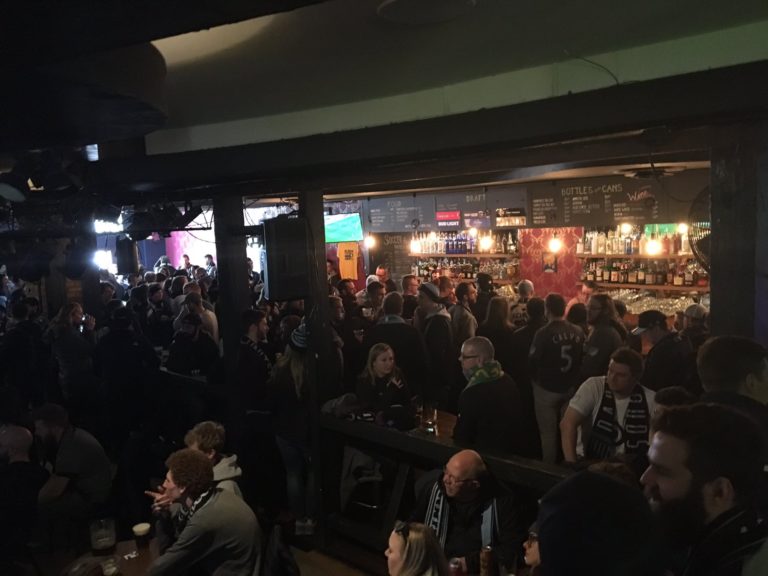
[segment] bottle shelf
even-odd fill
[[[509,254],[487,253],[456,254],[434,253],[417,253],[419,254],[409,253],[409,257],[416,258],[478,258],[476,259],[484,258],[505,259],[510,260],[519,258],[517,255]]]
[[[672,260],[677,261],[693,259],[696,257],[691,253],[672,255],[658,255],[654,256],[637,254],[594,254],[588,253],[590,254],[577,254],[576,256],[581,259],[590,260],[613,259],[642,260]]]
[[[643,290],[649,290],[667,292],[676,292],[681,293],[690,292],[709,293],[711,287],[707,286],[682,286],[651,284],[613,283],[609,282],[596,281],[597,285],[601,288],[632,289]]]

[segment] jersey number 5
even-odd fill
[[[568,373],[571,369],[573,365],[573,360],[571,354],[572,345],[562,345],[561,348],[561,359],[565,361],[565,365],[560,368],[561,373]]]

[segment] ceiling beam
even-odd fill
[[[92,166],[93,176],[103,183],[120,187],[123,191],[146,193],[203,190],[211,194],[216,186],[226,190],[250,190],[253,195],[301,189],[323,189],[334,185],[353,186],[380,186],[393,181],[469,173],[482,178],[482,174],[548,164],[602,161],[618,163],[655,154],[691,153],[697,160],[711,145],[708,131],[701,126],[740,122],[768,115],[768,61],[624,85],[517,105],[419,121],[243,146],[99,162]]]
[[[0,69],[9,69],[61,61],[92,53],[133,45],[300,8],[304,6],[321,3],[326,0],[142,0],[116,1],[72,0],[57,2],[45,0],[4,1],[0,23]]]

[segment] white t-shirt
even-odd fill
[[[606,376],[590,377],[583,382],[571,400],[568,406],[589,419],[580,427],[577,445],[577,454],[583,456],[584,452],[582,440],[583,434],[587,434],[591,431],[591,427],[597,416],[605,388]],[[616,420],[622,427],[628,405],[631,397],[619,398],[614,396],[616,408]],[[656,406],[655,401],[655,392],[643,386],[650,417],[654,415]],[[616,454],[623,454],[626,446],[622,443],[616,447]]]

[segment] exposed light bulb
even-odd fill
[[[632,233],[633,229],[633,225],[629,223],[622,223],[620,226],[620,230],[622,235],[628,235]]]
[[[494,244],[494,239],[490,236],[485,236],[481,237],[479,242],[481,251],[490,251]]]
[[[550,252],[555,253],[559,252],[562,248],[562,241],[555,235],[549,240],[548,244],[548,248]]]
[[[468,232],[471,237],[477,237],[478,233],[478,232],[477,228],[473,227],[471,228],[470,228]]]
[[[410,250],[412,254],[420,254],[421,252],[421,242],[417,239],[413,239],[410,243]]]
[[[429,240],[433,242],[437,240],[437,234],[435,231],[431,231],[429,234]]]
[[[654,256],[660,254],[662,250],[662,246],[660,242],[654,238],[649,240],[646,244],[645,249],[647,255]]]
[[[689,228],[687,224],[685,223],[679,223],[677,227],[677,232],[682,235],[684,235],[688,233]]]
[[[369,249],[375,247],[376,243],[376,238],[373,236],[369,234],[364,239],[364,246]]]

